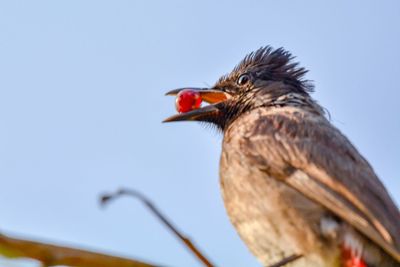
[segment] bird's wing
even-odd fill
[[[250,123],[243,140],[243,149],[253,161],[256,166],[274,177],[280,179],[306,196],[324,206],[343,220],[349,223],[400,262],[400,212],[369,164],[358,152],[348,139],[343,135],[323,117],[311,114],[297,113],[283,113],[281,114],[259,114],[255,122]]]

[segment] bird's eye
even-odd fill
[[[248,74],[244,74],[242,75],[238,78],[237,83],[238,85],[242,86],[246,84],[250,81],[250,76]]]

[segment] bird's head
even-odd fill
[[[298,63],[292,62],[293,56],[287,51],[281,48],[275,50],[268,46],[249,54],[235,67],[231,73],[220,78],[214,86],[210,88],[182,88],[173,90],[167,93],[167,95],[176,95],[184,89],[189,89],[198,92],[203,100],[210,104],[203,107],[169,117],[163,122],[182,121],[200,121],[214,124],[223,131],[231,122],[244,113],[263,106],[267,107],[272,105],[282,96],[293,94],[303,97],[308,97],[308,93],[312,91],[313,87],[309,81],[303,79],[304,75],[307,71],[304,68],[298,67]]]

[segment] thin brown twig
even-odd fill
[[[281,267],[287,265],[287,264],[292,262],[302,257],[302,255],[298,255],[294,254],[295,255],[292,255],[283,259],[276,263],[272,265],[268,266],[269,267]]]
[[[210,267],[214,266],[204,255],[190,240],[190,239],[183,235],[171,222],[166,216],[162,214],[148,198],[141,193],[137,191],[129,189],[121,189],[116,192],[112,194],[105,194],[101,196],[101,204],[104,205],[117,198],[124,195],[133,197],[139,199],[158,219],[181,240],[188,249],[202,262],[204,266]]]
[[[11,237],[0,233],[0,254],[7,258],[28,258],[37,260],[41,262],[43,266],[58,266],[91,267],[156,267],[154,265],[130,259],[103,254],[79,249],[56,245],[34,241]]]

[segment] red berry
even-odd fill
[[[179,113],[185,113],[195,109],[198,109],[200,107],[202,100],[200,93],[194,90],[189,89],[185,89],[181,91],[177,94],[176,101],[176,108]]]

